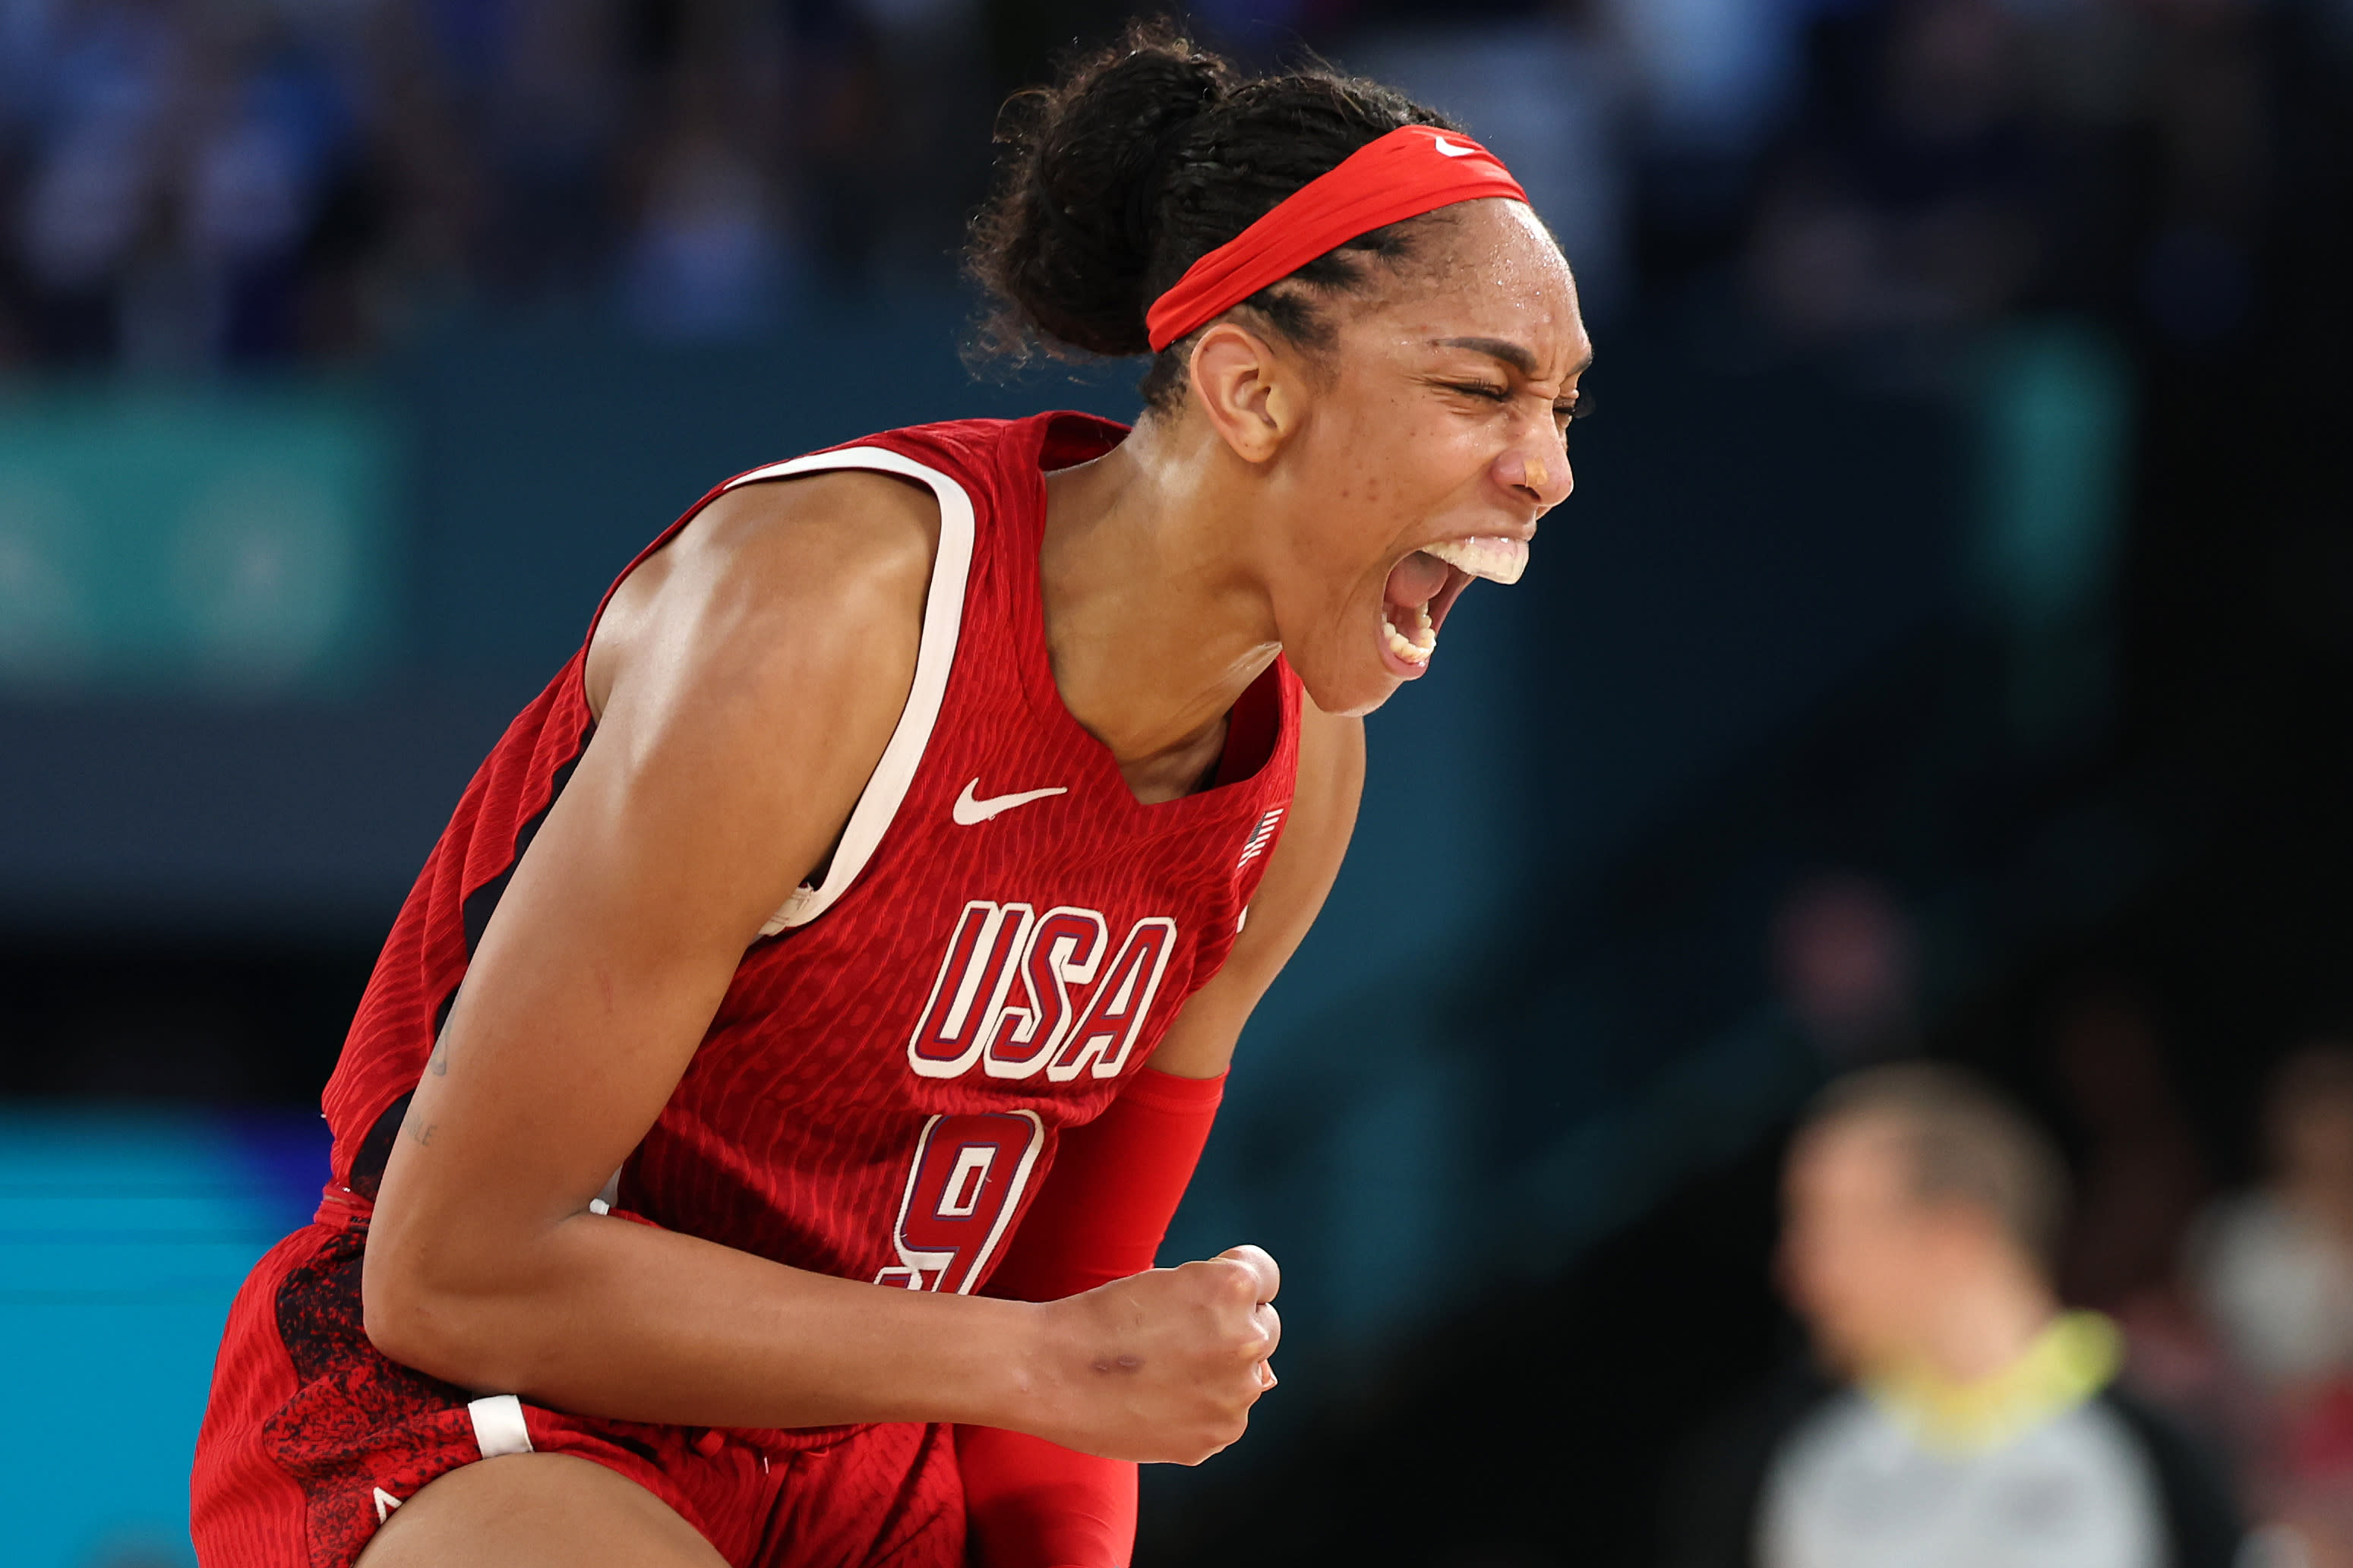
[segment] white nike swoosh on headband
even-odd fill
[[[1476,147],[1451,142],[1443,135],[1433,137],[1433,144],[1441,154],[1453,158],[1460,158],[1473,155],[1480,150]]]

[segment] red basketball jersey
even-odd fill
[[[818,884],[799,889],[748,950],[681,1084],[617,1177],[617,1204],[665,1226],[803,1268],[921,1289],[970,1291],[981,1284],[1051,1164],[1059,1130],[1095,1118],[1151,1053],[1182,1004],[1225,960],[1292,803],[1302,694],[1281,659],[1237,703],[1216,787],[1155,805],[1136,802],[1110,754],[1065,710],[1049,668],[1038,580],[1048,470],[1092,458],[1118,443],[1123,427],[1082,415],[1050,414],[1016,422],[968,421],[900,430],[742,475],[717,489],[828,469],[879,469],[928,484],[940,506],[939,539],[912,688],[904,710]],[[415,1086],[501,891],[592,735],[582,652],[514,722],[474,778],[406,902],[372,977],[323,1104],[336,1140],[332,1185],[370,1199],[405,1097]]]

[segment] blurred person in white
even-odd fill
[[[2191,1245],[2191,1279],[2231,1362],[2248,1385],[2241,1429],[2253,1499],[2315,1568],[2353,1565],[2353,1044],[2334,1040],[2309,1045],[2288,1058],[2274,1076],[2264,1110],[2263,1141],[2268,1173],[2263,1185],[2217,1205],[2201,1222]]]
[[[1755,1497],[1753,1552],[1766,1568],[2227,1568],[2242,1551],[2235,1510],[2217,1473],[2185,1437],[2116,1386],[2122,1340],[2105,1318],[2061,1309],[2048,1261],[2065,1224],[2065,1170],[2046,1138],[2020,1112],[1965,1072],[1917,1062],[1873,1069],[1831,1085],[1800,1128],[1787,1166],[1780,1280],[1836,1386],[1795,1415],[1772,1443]]]

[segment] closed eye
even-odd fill
[[[1500,404],[1508,402],[1513,395],[1509,388],[1490,384],[1477,383],[1447,384],[1448,389],[1486,401]]]

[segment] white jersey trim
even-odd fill
[[[802,885],[759,931],[763,938],[811,922],[833,904],[856,880],[894,818],[913,783],[942,708],[958,640],[975,540],[975,510],[969,495],[954,478],[891,449],[865,446],[803,457],[753,470],[731,481],[725,488],[832,470],[882,471],[921,480],[933,489],[940,510],[940,529],[913,680],[902,715],[844,828],[840,842],[819,886]]]

